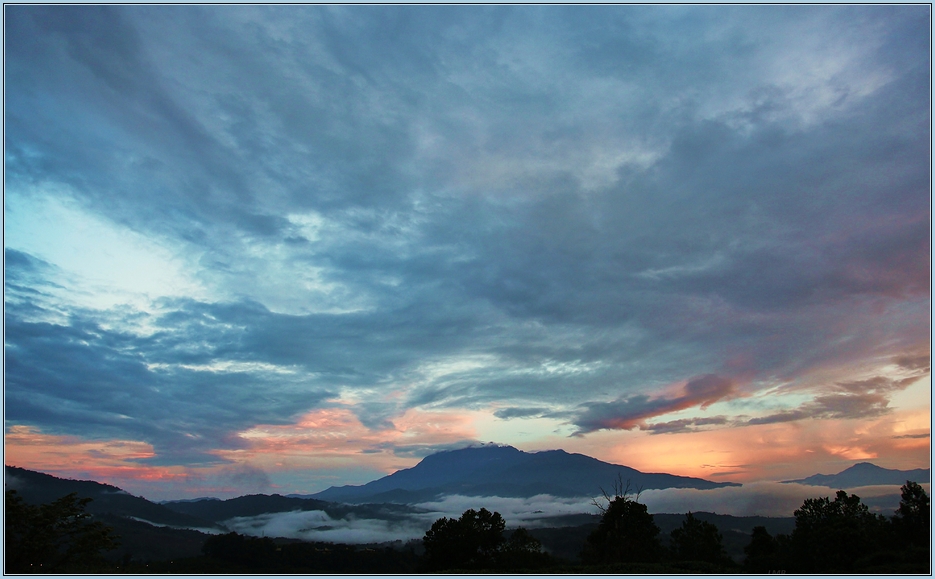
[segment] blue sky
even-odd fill
[[[725,480],[778,480],[840,470],[861,459],[897,469],[928,465],[930,428],[930,6],[59,6],[5,6],[5,435],[7,463],[73,476],[90,476],[145,493],[233,495],[248,491],[305,492],[372,479],[439,449],[492,440],[528,450],[563,448],[639,468]]]

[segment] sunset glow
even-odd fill
[[[930,7],[926,5],[840,6],[317,6],[5,6],[5,463],[65,477],[94,479],[155,499],[271,493],[308,493],[375,480],[439,451],[493,442],[529,451],[561,449],[636,468],[725,482],[768,483],[840,471],[862,460],[893,469],[929,468],[931,449]]]

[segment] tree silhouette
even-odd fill
[[[276,554],[276,546],[272,539],[265,537],[249,537],[232,532],[227,534],[213,535],[207,539],[202,548],[202,552],[208,557],[232,562],[254,568],[262,568],[272,564]]]
[[[930,500],[924,489],[917,483],[909,480],[901,488],[901,501],[893,520],[894,525],[901,540],[906,544],[918,546],[930,546]]]
[[[743,565],[744,571],[751,573],[766,573],[773,570],[781,570],[781,565],[779,561],[779,543],[776,538],[772,537],[764,526],[755,526],[752,531],[750,543],[743,549],[746,556]]]
[[[492,568],[496,563],[496,554],[504,541],[503,534],[505,523],[501,515],[497,511],[493,513],[482,507],[479,512],[469,508],[459,519],[443,518],[436,520],[424,536],[423,543],[425,550],[426,566],[431,570],[450,568],[469,569]]]
[[[597,502],[593,503],[602,511],[602,518],[597,528],[588,537],[581,555],[582,560],[588,563],[645,562],[656,562],[659,558],[661,547],[658,537],[660,532],[646,506],[638,502],[639,494],[632,498],[628,481],[625,487],[619,479],[614,486],[614,494],[612,498],[602,490],[607,505]]]
[[[720,564],[730,563],[722,542],[722,537],[716,526],[708,522],[697,519],[690,511],[680,527],[671,531],[671,550],[675,559],[685,561],[703,561]]]
[[[530,534],[525,528],[519,527],[513,532],[508,540],[501,545],[497,558],[497,567],[505,569],[533,569],[541,567],[550,562],[550,557],[542,551],[541,542]]]
[[[790,539],[791,556],[790,571],[818,572],[847,571],[853,568],[856,561],[879,544],[886,522],[883,517],[871,514],[867,506],[862,503],[859,497],[841,490],[837,492],[833,502],[828,497],[805,500],[802,507],[794,512],[796,524]]]
[[[25,503],[14,489],[5,492],[5,573],[33,573],[91,571],[100,570],[104,563],[101,551],[115,549],[118,544],[111,528],[98,521],[91,521],[91,515],[84,511],[91,498],[78,498],[77,493],[71,493],[47,504],[33,505]]]

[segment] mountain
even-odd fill
[[[310,496],[322,500],[352,503],[370,502],[405,503],[409,504],[431,500],[439,496],[456,494],[475,496],[530,497],[541,494],[565,497],[591,497],[600,495],[602,488],[609,491],[618,480],[629,482],[631,491],[671,488],[711,489],[728,486],[741,486],[736,483],[719,483],[696,478],[660,473],[644,473],[629,467],[607,463],[584,455],[557,450],[527,453],[510,446],[486,445],[436,453],[425,458],[418,464],[361,486],[332,487]]]
[[[79,497],[93,499],[86,507],[87,512],[94,515],[107,514],[149,523],[158,526],[166,526],[184,528],[206,528],[220,530],[208,520],[175,511],[140,497],[134,496],[115,486],[91,481],[63,479],[46,474],[11,466],[5,466],[5,488],[16,490],[26,503],[37,504],[48,503],[73,492],[77,493]]]
[[[930,471],[926,469],[904,470],[886,469],[867,462],[863,462],[854,465],[837,474],[830,475],[818,474],[801,479],[782,481],[784,483],[794,483],[843,489],[872,485],[903,485],[909,480],[920,483],[930,483]]]
[[[167,560],[200,555],[203,544],[210,535],[192,529],[203,529],[213,532],[227,532],[224,528],[204,519],[174,511],[140,497],[133,496],[118,487],[93,481],[63,479],[50,475],[6,465],[4,481],[6,490],[14,490],[28,504],[46,504],[73,492],[82,498],[91,498],[85,509],[95,519],[112,528],[119,541],[117,549],[105,553],[105,557],[111,561],[148,560]]]
[[[253,517],[266,514],[302,511],[322,511],[334,519],[377,519],[389,521],[404,520],[416,513],[423,513],[423,510],[397,504],[345,505],[309,498],[283,496],[278,494],[269,495],[257,494],[243,496],[226,500],[213,499],[166,501],[162,505],[174,511],[220,524],[236,517]]]

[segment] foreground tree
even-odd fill
[[[908,545],[929,547],[930,543],[930,500],[924,489],[917,482],[908,481],[901,488],[901,499],[900,504],[893,519],[897,534],[902,542]]]
[[[743,565],[743,570],[748,573],[755,573],[760,574],[782,569],[782,565],[779,560],[780,550],[779,542],[776,538],[772,537],[764,526],[755,526],[752,531],[750,543],[744,548],[745,558]]]
[[[862,503],[859,497],[840,490],[832,502],[828,497],[805,500],[802,507],[794,512],[796,523],[789,542],[791,552],[790,571],[813,573],[850,571],[859,559],[882,543],[887,524],[883,517],[871,514],[867,506]]]
[[[100,522],[91,520],[91,515],[84,511],[91,498],[78,498],[77,493],[72,493],[47,504],[33,505],[25,503],[14,489],[5,492],[5,573],[41,573],[99,571],[106,567],[101,551],[115,549],[118,545],[111,528]]]
[[[507,541],[502,544],[497,555],[497,567],[501,569],[536,569],[551,563],[550,556],[542,552],[541,542],[530,534],[525,528],[520,527],[515,530]]]
[[[479,512],[472,509],[465,511],[459,519],[442,518],[435,521],[423,538],[423,542],[427,567],[431,570],[436,570],[448,568],[471,569],[492,568],[496,562],[496,554],[504,541],[503,534],[505,523],[501,515],[496,512],[492,513],[483,507]]]
[[[614,488],[614,497],[604,494],[607,505],[595,503],[602,512],[602,518],[597,528],[588,537],[581,555],[582,560],[587,563],[654,562],[659,560],[661,547],[658,537],[660,530],[655,524],[645,505],[638,502],[639,495],[634,496],[630,493],[629,482],[625,487],[619,479]]]
[[[671,549],[673,556],[676,560],[689,561],[703,561],[718,564],[727,564],[731,562],[723,546],[722,537],[716,526],[706,521],[700,521],[689,511],[680,528],[674,529],[671,533]]]
[[[231,562],[253,568],[264,568],[273,564],[277,553],[275,543],[269,537],[252,537],[241,535],[235,532],[208,537],[201,550],[207,557]]]

